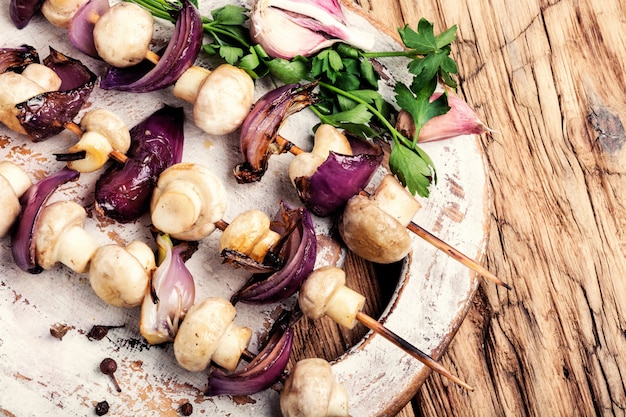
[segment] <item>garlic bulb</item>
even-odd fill
[[[373,47],[374,39],[372,34],[358,30],[348,25],[338,0],[257,0],[250,16],[250,30],[253,41],[261,45],[270,56],[287,59],[291,59],[298,55],[309,56],[322,49],[328,47],[337,42],[345,42],[359,49],[368,50]]]

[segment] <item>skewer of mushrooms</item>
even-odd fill
[[[356,253],[369,261],[383,263],[391,263],[403,258],[408,252],[410,245],[410,238],[404,229],[406,228],[462,264],[498,285],[511,289],[510,285],[500,279],[477,262],[432,234],[411,220],[420,207],[418,201],[390,174],[384,178],[374,196],[369,199],[364,191],[352,197],[346,204],[340,225],[340,232],[347,246]],[[344,147],[343,142],[337,135],[329,135],[333,139],[330,146],[323,135],[320,149],[307,152],[278,134],[275,139],[278,147],[287,150],[299,159],[290,166],[290,176],[293,182],[297,181],[298,175],[302,176],[319,166],[320,157],[327,152]],[[352,215],[357,212],[369,212],[368,219],[363,221]],[[385,224],[378,228],[377,224]],[[379,239],[385,239],[384,243]],[[374,215],[375,220],[370,216]]]
[[[388,329],[362,311],[365,301],[365,297],[345,285],[346,279],[345,273],[342,269],[332,266],[324,266],[313,271],[304,282],[299,292],[298,303],[304,315],[312,319],[318,319],[326,315],[342,326],[351,329],[359,322],[400,348],[433,370],[468,390],[473,390],[473,388],[452,374],[448,370],[425,353]]]

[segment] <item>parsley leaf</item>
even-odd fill
[[[424,154],[411,149],[405,146],[393,146],[389,159],[390,169],[409,190],[413,194],[417,194],[426,197],[429,193],[429,188],[432,178],[436,178],[432,163],[428,157],[424,158]]]

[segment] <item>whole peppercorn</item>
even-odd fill
[[[185,402],[179,407],[179,411],[182,416],[190,416],[193,412],[193,407],[191,403],[187,402]]]
[[[101,416],[102,416],[108,413],[109,409],[109,405],[107,401],[106,400],[98,403],[97,404],[95,408],[96,415]]]

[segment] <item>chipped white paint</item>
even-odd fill
[[[198,391],[207,383],[205,374],[187,372],[176,364],[171,346],[147,347],[138,333],[139,310],[116,309],[105,304],[92,292],[86,275],[78,275],[61,266],[34,276],[20,271],[13,265],[9,237],[0,240],[0,403],[0,411],[18,416],[51,415],[90,415],[96,402],[107,399],[111,416],[177,415],[177,406],[186,400],[194,403],[194,415],[276,416],[278,393],[271,389],[237,402],[229,397],[205,398]],[[403,270],[400,287],[383,316],[385,325],[428,353],[446,345],[464,314],[477,283],[469,270],[414,236],[412,252]],[[104,107],[118,114],[131,127],[165,104],[184,106],[187,117],[184,160],[208,165],[229,189],[229,205],[225,217],[226,222],[247,208],[258,208],[273,216],[279,199],[299,203],[286,171],[291,155],[274,156],[261,183],[237,185],[230,171],[240,160],[237,136],[209,137],[191,124],[191,107],[174,98],[169,90],[147,94],[122,93],[95,89],[88,102],[91,108]],[[470,256],[480,260],[484,252],[487,192],[482,153],[475,137],[465,137],[424,145],[438,169],[439,182],[414,220]],[[387,405],[407,400],[424,378],[423,366],[380,337],[370,335],[332,365],[349,392],[352,416],[384,415]],[[51,154],[65,151],[77,140],[69,131],[37,144],[0,126],[0,158],[13,160],[23,166],[34,180],[63,167]],[[200,248],[188,263],[198,283],[197,299],[207,296],[229,297],[247,278],[247,273],[222,265],[217,253],[218,231],[201,242]],[[14,47],[27,43],[37,48],[42,58],[48,54],[48,46],[81,60],[99,75],[103,73],[102,64],[71,49],[66,33],[38,16],[21,32],[12,27],[6,5],[0,11],[0,24],[4,28],[0,47]],[[104,223],[95,215],[88,218],[86,228],[99,243],[126,242],[137,237],[151,243],[146,219],[127,225]],[[255,351],[257,342],[271,324],[270,315],[278,306],[257,307],[240,304],[236,322],[257,329],[250,349]],[[81,175],[79,182],[63,186],[51,199],[71,199],[82,204],[92,213],[92,190],[99,173]],[[310,148],[310,129],[316,121],[306,110],[292,117],[281,133],[305,148]],[[98,371],[100,361],[109,355],[119,363],[117,376],[124,391],[116,393],[108,377]],[[125,328],[112,330],[103,341],[89,341],[85,335],[94,324],[125,324]],[[54,323],[67,323],[72,328],[61,341],[50,336],[49,329]],[[391,37],[378,33],[376,49],[398,48]],[[392,74],[402,74],[406,63],[398,59],[386,61]],[[350,19],[367,30],[376,30],[369,21],[351,12]],[[203,15],[226,1],[201,1]],[[261,81],[257,85],[257,98],[270,87]],[[316,218],[318,232],[328,231],[328,225]],[[156,34],[165,37],[169,31],[166,27]]]

